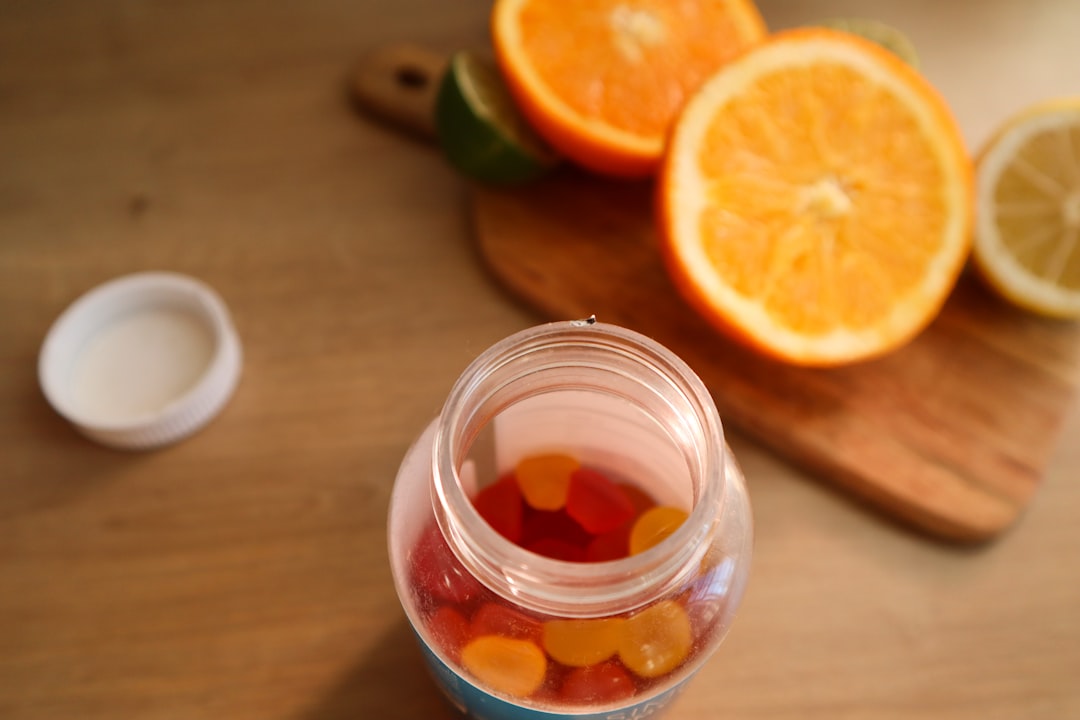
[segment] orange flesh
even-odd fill
[[[754,297],[785,324],[801,333],[818,334],[840,327],[859,329],[869,327],[890,311],[893,299],[917,289],[949,217],[941,192],[942,170],[922,143],[922,132],[896,99],[845,66],[821,66],[787,70],[761,79],[755,88],[732,99],[710,127],[700,155],[701,172],[708,180],[709,209],[699,220],[707,256],[729,285],[745,296]],[[732,234],[749,235],[756,241],[726,242]]]
[[[693,3],[689,13],[669,2],[616,3],[609,0],[574,0],[574,13],[569,12],[566,0],[532,0],[521,11],[520,19],[523,53],[534,60],[538,73],[551,91],[581,116],[599,120],[630,133],[645,136],[661,136],[687,98],[716,68],[742,50],[745,33],[724,3]]]

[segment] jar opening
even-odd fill
[[[472,573],[499,595],[534,611],[569,616],[586,617],[629,611],[644,604],[668,587],[674,588],[696,569],[707,548],[722,507],[724,479],[724,443],[721,425],[709,392],[685,363],[651,339],[626,329],[601,323],[554,323],[523,331],[490,348],[469,366],[456,383],[444,407],[433,446],[433,498],[436,517],[451,549]],[[526,455],[555,451],[573,455],[583,464],[638,485],[662,504],[683,508],[689,517],[671,536],[640,554],[608,562],[568,562],[537,555],[504,538],[481,518],[470,500],[480,487],[500,477]]]

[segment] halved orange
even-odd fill
[[[599,173],[636,178],[651,175],[657,169],[671,124],[689,96],[720,66],[765,36],[765,26],[752,0],[634,0],[496,0],[492,14],[492,35],[498,63],[522,113],[551,146],[576,163]]]
[[[971,163],[958,128],[943,99],[923,77],[891,53],[862,38],[835,30],[809,28],[779,33],[720,70],[687,105],[675,127],[658,186],[659,227],[667,268],[687,300],[719,327],[774,357],[802,365],[839,365],[877,356],[904,344],[928,324],[944,304],[969,253],[973,203]]]

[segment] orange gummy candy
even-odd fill
[[[645,551],[661,542],[677,530],[688,517],[686,512],[677,508],[666,506],[658,506],[645,511],[635,522],[630,534],[629,543],[629,555],[635,555]]]
[[[547,672],[547,660],[542,650],[533,642],[494,635],[485,635],[474,639],[461,649],[461,660],[466,669],[480,681],[495,691],[516,697],[528,697],[541,687]]]
[[[621,632],[618,653],[620,659],[626,667],[639,676],[646,678],[654,678],[665,674],[676,668],[689,656],[693,643],[691,623],[686,610],[677,602],[664,600],[626,619]]]
[[[557,453],[552,453],[526,457],[519,461],[515,469],[515,474],[519,488],[527,504],[537,510],[559,510],[565,506],[572,473],[580,467],[579,462],[571,456]]]
[[[586,619],[554,620],[544,623],[543,632],[543,647],[551,658],[560,663],[573,667],[582,667],[595,664],[611,657],[618,651],[623,620],[619,618],[605,618],[603,619]]]

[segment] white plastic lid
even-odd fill
[[[60,315],[48,332],[40,352],[38,369],[40,385],[50,405],[86,436],[105,445],[125,449],[148,449],[173,443],[197,431],[215,416],[229,399],[240,377],[242,358],[240,343],[222,299],[210,288],[196,279],[175,273],[147,272],[120,277],[97,287],[80,297]]]

